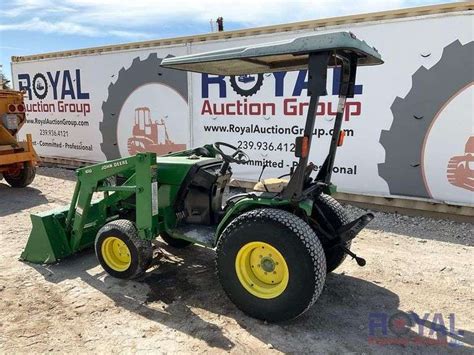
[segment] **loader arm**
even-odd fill
[[[135,156],[110,161],[86,167],[77,170],[77,180],[71,204],[66,208],[31,215],[33,227],[26,247],[21,256],[22,260],[40,263],[53,263],[78,251],[93,245],[95,236],[100,228],[106,223],[119,217],[120,204],[135,194],[136,225],[140,238],[150,240],[157,234],[158,226],[158,218],[152,218],[158,214],[157,177],[156,153],[140,153]],[[108,179],[120,174],[128,177],[124,183],[118,186],[109,183]],[[104,192],[104,197],[93,201],[93,195],[97,192]]]

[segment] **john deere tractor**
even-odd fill
[[[383,64],[377,51],[350,33],[341,32],[321,35],[311,35],[290,40],[163,59],[162,67],[221,75],[241,75],[307,69],[309,73],[308,84],[309,104],[304,134],[296,138],[295,155],[299,162],[287,181],[275,179],[259,182],[264,191],[252,191],[235,195],[223,202],[223,192],[232,175],[231,164],[245,164],[249,159],[245,152],[223,141],[159,157],[154,153],[144,153],[83,168],[77,170],[77,183],[70,206],[31,216],[33,229],[21,259],[36,263],[54,263],[84,248],[94,247],[99,262],[110,275],[124,279],[136,278],[146,271],[152,260],[152,240],[160,235],[171,247],[182,248],[195,243],[215,249],[218,277],[227,295],[241,310],[254,317],[270,321],[280,321],[294,318],[306,311],[318,298],[323,288],[327,274],[341,264],[348,253],[362,266],[366,262],[350,250],[351,241],[374,217],[369,213],[351,221],[340,204],[329,195],[336,190],[331,178],[337,147],[342,144],[343,136],[341,126],[346,98],[353,96],[357,65]],[[308,162],[314,128],[316,106],[320,97],[326,94],[326,78],[327,68],[341,66],[339,102],[327,158],[316,176],[312,176],[314,166]],[[94,192],[103,192],[103,199],[91,201]]]

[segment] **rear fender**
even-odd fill
[[[312,211],[313,201],[308,199],[295,204],[286,199],[265,198],[263,197],[254,196],[244,198],[236,202],[233,206],[229,207],[225,215],[219,224],[216,230],[215,237],[214,246],[216,246],[220,236],[228,224],[235,218],[244,213],[257,208],[273,208],[286,210],[292,212],[296,212],[310,216]]]

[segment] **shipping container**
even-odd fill
[[[307,71],[227,77],[187,73],[160,68],[162,58],[263,42],[283,40],[310,33],[349,31],[377,48],[386,64],[358,71],[354,97],[346,103],[343,128],[346,134],[344,144],[338,151],[332,179],[340,192],[379,197],[396,197],[464,206],[474,206],[474,130],[473,109],[474,53],[472,3],[446,4],[240,30],[19,57],[12,57],[12,76],[15,89],[26,90],[27,123],[22,130],[23,135],[32,134],[36,151],[44,160],[70,162],[97,162],[121,157],[145,150],[155,151],[159,154],[223,140],[245,150],[251,158],[249,164],[234,167],[234,178],[240,181],[255,181],[265,164],[264,177],[285,175],[297,161],[294,156],[295,138],[303,128],[307,106]],[[337,80],[340,72],[337,68],[328,72],[328,94],[319,103],[311,159],[318,169],[326,155],[337,104]]]

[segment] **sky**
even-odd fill
[[[10,59],[12,55],[18,56],[130,42],[206,33],[211,31],[210,20],[222,16],[224,20],[224,30],[231,30],[308,20],[444,3],[453,1],[443,0],[292,0],[144,0],[0,0],[0,63],[3,67],[3,72],[10,78]]]

